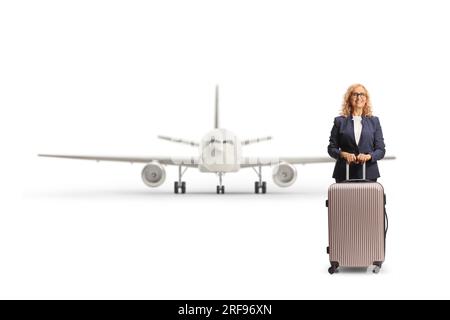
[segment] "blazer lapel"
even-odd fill
[[[352,142],[356,148],[357,147],[359,146],[357,145],[354,130],[354,124],[353,117],[351,114],[348,118],[349,123],[348,127],[351,132],[350,131],[349,135],[351,138]]]
[[[361,124],[362,126],[360,138],[358,145],[358,148],[362,145],[364,137],[365,137],[365,129],[367,129],[366,122],[367,120],[365,116],[363,116],[362,119]]]

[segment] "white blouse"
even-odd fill
[[[360,116],[353,116],[354,128],[354,132],[356,143],[359,144],[360,136],[361,138],[362,124],[362,117]]]

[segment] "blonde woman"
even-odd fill
[[[328,148],[329,155],[337,160],[334,168],[333,177],[337,182],[341,182],[345,180],[346,172],[345,162],[354,165],[350,165],[350,179],[362,179],[362,163],[366,162],[366,179],[374,181],[380,176],[378,168],[377,161],[383,158],[385,154],[385,144],[379,119],[372,115],[372,107],[370,97],[366,88],[360,84],[354,84],[348,88],[343,101],[341,115],[335,118],[333,127],[331,131]]]

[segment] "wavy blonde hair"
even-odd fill
[[[372,112],[372,105],[369,93],[367,89],[361,84],[352,84],[347,90],[344,96],[343,102],[342,104],[341,115],[347,117],[351,115],[353,111],[351,105],[351,101],[350,103],[351,96],[355,88],[360,87],[361,87],[365,90],[366,94],[366,105],[364,106],[362,115],[365,116],[370,117],[373,115]]]

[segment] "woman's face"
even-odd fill
[[[356,109],[362,108],[366,105],[367,97],[366,91],[365,91],[363,87],[359,86],[355,88],[354,88],[350,97],[350,100],[352,108],[358,108]]]

